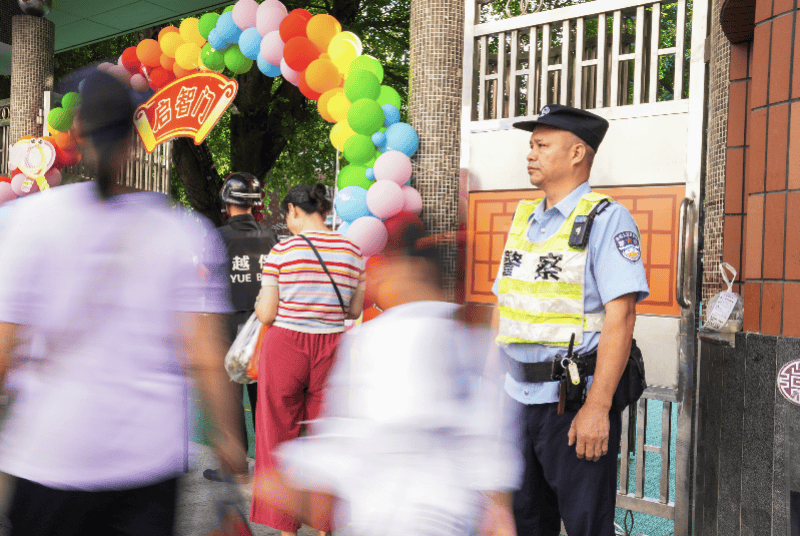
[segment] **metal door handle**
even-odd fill
[[[685,198],[681,204],[679,214],[679,232],[677,277],[676,280],[676,296],[679,304],[682,308],[687,309],[692,307],[691,298],[687,297],[686,286],[686,247],[691,238],[691,229],[688,223],[691,205],[693,205],[694,200],[690,198]]]

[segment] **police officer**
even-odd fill
[[[261,202],[261,183],[250,173],[236,172],[227,177],[220,193],[228,219],[225,225],[218,229],[225,243],[230,261],[229,277],[232,303],[234,311],[228,318],[228,334],[232,342],[235,338],[241,325],[245,323],[254,311],[255,300],[261,288],[261,278],[263,263],[272,248],[279,241],[275,232],[270,226],[259,224],[253,216],[253,206]],[[255,411],[257,400],[257,385],[253,383],[245,386],[251,407],[251,417],[255,429]],[[207,468],[202,475],[209,480],[220,481],[222,477],[217,470]],[[242,419],[243,437],[247,445],[246,422]]]
[[[513,496],[514,519],[519,536],[558,536],[562,519],[569,536],[613,536],[618,456],[621,434],[621,408],[612,408],[612,398],[629,359],[636,313],[635,305],[650,294],[642,261],[638,228],[627,209],[607,196],[592,192],[588,182],[595,154],[610,124],[591,112],[551,103],[542,109],[538,119],[514,123],[514,127],[531,132],[528,169],[531,184],[545,192],[544,200],[520,201],[513,219],[493,290],[499,299],[494,318],[498,326],[497,342],[508,365],[504,388],[518,414],[511,427],[520,443],[525,464],[522,487]]]

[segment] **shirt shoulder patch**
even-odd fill
[[[623,258],[632,263],[638,262],[641,258],[641,250],[639,238],[636,233],[629,231],[623,231],[614,236],[614,240],[617,250]]]

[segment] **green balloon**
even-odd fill
[[[354,71],[350,71],[344,85],[345,94],[348,100],[353,103],[361,99],[367,99],[376,100],[380,94],[380,83],[377,77],[372,73],[363,69],[359,69]]]
[[[351,164],[342,168],[339,173],[337,180],[337,186],[339,190],[349,186],[357,186],[368,190],[374,182],[366,178],[367,167],[356,164]]]
[[[243,55],[240,50],[238,44],[234,44],[224,52],[224,60],[225,66],[235,74],[241,74],[247,72],[251,69],[254,62]]]
[[[354,132],[367,136],[371,136],[383,125],[384,117],[382,108],[376,101],[364,98],[353,102],[348,112],[347,121]]]
[[[62,107],[65,109],[69,109],[74,107],[80,104],[80,97],[79,93],[73,92],[69,92],[62,97]]]
[[[380,86],[380,93],[378,98],[376,99],[379,105],[384,106],[382,105],[390,104],[394,106],[399,110],[402,104],[402,99],[398,92],[391,87],[384,85]]]
[[[204,65],[210,70],[220,72],[226,67],[224,53],[221,52],[215,49],[208,43],[201,49],[201,58]]]
[[[370,137],[365,135],[357,134],[350,137],[345,143],[343,151],[344,156],[350,163],[357,164],[363,164],[371,159],[375,151],[375,147]]]
[[[228,6],[223,10],[223,13],[225,13],[233,10],[234,9],[234,5],[233,4]]]
[[[70,112],[60,107],[57,107],[50,110],[47,117],[48,124],[54,129],[62,132],[67,130],[72,126],[73,116]]]
[[[217,21],[220,15],[213,13],[206,13],[200,17],[198,26],[199,32],[203,38],[207,40],[211,30],[216,27]]]
[[[384,70],[382,65],[379,60],[371,56],[365,55],[357,57],[352,61],[348,70],[348,76],[356,70],[365,70],[374,74],[378,79],[379,83],[383,82],[384,74]]]

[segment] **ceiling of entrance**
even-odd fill
[[[205,12],[218,7],[231,4],[233,0],[222,1],[218,0],[53,0],[53,8],[47,18],[55,24],[55,51],[59,52],[127,33],[135,30],[169,22],[182,17]]]

